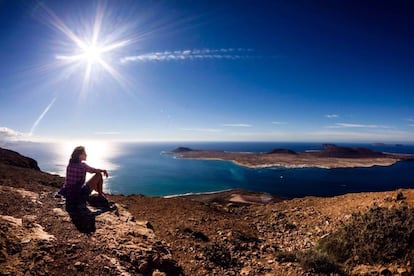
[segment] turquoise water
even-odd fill
[[[232,151],[265,152],[277,148],[288,148],[297,151],[321,149],[321,144],[301,143],[187,143],[130,143],[98,145],[94,144],[86,145],[86,149],[88,153],[88,164],[92,166],[109,169],[111,177],[105,181],[105,190],[110,193],[119,194],[169,195],[218,191],[236,188],[265,192],[285,197],[300,197],[308,195],[325,196],[337,195],[352,192],[389,190],[399,188],[414,188],[414,162],[400,162],[392,166],[384,167],[337,169],[319,169],[311,168],[291,169],[279,168],[257,169],[250,169],[239,166],[227,161],[215,161],[180,159],[175,158],[171,155],[162,153],[180,146],[184,146],[199,149],[214,149]],[[26,144],[13,144],[8,147],[37,159],[42,170],[58,173],[64,177],[64,170],[71,151],[74,147],[55,144]],[[410,153],[414,153],[414,146],[379,146],[375,147],[367,144],[339,144],[346,146],[363,146],[379,151]]]

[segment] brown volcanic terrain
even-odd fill
[[[291,150],[285,149],[275,149],[267,153],[257,153],[235,152],[208,150],[194,150],[182,147],[171,151],[174,155],[180,158],[184,158],[208,160],[224,160],[231,161],[239,165],[251,168],[272,167],[300,168],[305,167],[313,167],[330,169],[333,168],[348,168],[361,167],[384,166],[389,166],[397,162],[405,160],[414,160],[414,154],[385,153],[377,152],[364,148],[358,148],[340,147],[330,144],[325,144],[323,151],[301,152],[297,153]]]
[[[291,254],[314,250],[320,240],[333,234],[351,221],[355,212],[366,213],[370,210],[405,210],[414,211],[414,189],[373,193],[359,193],[327,198],[309,197],[287,200],[279,199],[266,194],[235,191],[213,194],[175,198],[148,197],[140,195],[113,195],[109,198],[116,203],[118,210],[97,213],[95,217],[96,230],[88,234],[79,232],[64,209],[63,201],[53,197],[62,181],[61,177],[47,174],[32,168],[22,168],[24,163],[15,162],[14,165],[0,163],[0,275],[159,275],[319,275]],[[363,263],[358,262],[361,257],[353,256],[353,262],[342,264],[342,274],[367,275],[412,275],[414,271],[414,253],[391,261]],[[410,219],[408,237],[412,243],[414,236],[414,225]],[[392,225],[382,224],[381,234]],[[384,248],[384,256],[394,248]],[[403,223],[395,218],[392,224]],[[414,249],[411,243],[411,254]]]

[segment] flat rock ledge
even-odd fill
[[[181,269],[172,258],[171,250],[165,242],[157,238],[150,223],[146,221],[138,221],[122,206],[117,205],[117,209],[113,211],[102,213],[96,216],[96,231],[88,235],[79,232],[72,223],[69,214],[65,211],[64,202],[54,198],[53,192],[36,193],[22,189],[4,186],[0,186],[0,192],[2,212],[0,214],[0,275],[24,275],[28,273],[38,275],[64,275],[80,273],[94,275],[180,275]],[[19,199],[19,205],[27,206],[21,212],[6,214],[13,209],[12,203],[6,199]],[[94,212],[100,211],[89,207]]]

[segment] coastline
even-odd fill
[[[291,162],[281,160],[276,163],[269,163],[253,164],[249,162],[244,162],[237,159],[230,159],[226,157],[205,157],[199,156],[195,157],[181,154],[174,157],[179,158],[196,160],[219,161],[227,161],[237,165],[243,167],[251,169],[274,168],[280,167],[288,169],[305,168],[335,169],[336,168],[367,168],[377,166],[390,166],[398,162],[402,161],[402,159],[392,158],[383,158],[369,159],[365,160],[363,159],[357,160],[349,158],[333,158],[319,159],[318,161],[302,162],[299,161],[292,164]]]
[[[241,189],[229,189],[227,190],[210,192],[200,193],[190,193],[179,195],[165,196],[162,198],[179,198],[191,200],[206,203],[216,203],[225,204],[232,203],[236,204],[259,205],[280,202],[289,199],[280,197],[263,192],[257,192],[249,191]]]
[[[334,159],[332,158],[328,160],[323,160],[322,164],[327,164],[332,161],[331,165],[323,165],[315,163],[311,164],[304,164],[306,163],[298,164],[292,164],[280,162],[281,163],[272,163],[256,165],[248,164],[236,160],[218,159],[199,159],[202,160],[211,160],[230,161],[236,165],[252,169],[279,168],[277,167],[288,169],[313,168],[327,169],[344,168],[356,168],[360,167],[363,168],[367,168],[377,166],[390,166],[402,160],[395,159],[373,160],[368,161],[356,162],[352,159]]]
[[[311,151],[297,152],[287,149],[276,149],[269,152],[262,152],[258,153],[248,152],[235,152],[211,150],[196,150],[181,147],[170,152],[177,158],[200,160],[212,160],[229,161],[239,166],[255,169],[281,167],[289,169],[300,168],[319,168],[323,169],[346,168],[367,168],[375,166],[390,166],[398,162],[408,160],[414,160],[414,154],[405,154],[373,151],[365,148],[358,148],[340,147],[330,144],[324,145],[325,149],[320,151]]]

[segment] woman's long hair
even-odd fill
[[[81,154],[85,152],[85,148],[82,146],[77,146],[73,151],[70,160],[69,159],[69,164],[79,163],[81,162],[79,157],[80,157]]]

